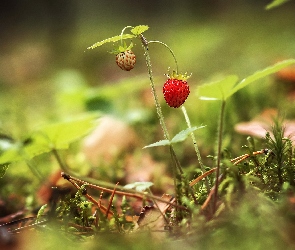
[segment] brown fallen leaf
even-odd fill
[[[241,134],[248,135],[260,138],[264,138],[267,132],[269,132],[272,137],[272,127],[274,118],[277,117],[278,112],[274,109],[268,109],[264,111],[259,115],[252,120],[248,122],[244,122],[236,124],[234,128],[236,132],[240,133]],[[295,144],[295,121],[289,120],[285,120],[282,125],[284,128],[284,137],[288,137],[291,141],[292,139],[294,146]]]
[[[167,225],[167,222],[165,218],[165,214],[169,208],[171,206],[170,205],[163,202],[157,202],[157,204],[152,206],[145,206],[142,210],[140,214],[139,218],[137,222],[139,230],[140,229],[147,229],[155,231],[158,230],[163,231]],[[172,197],[172,196],[168,194],[164,194],[161,198],[167,201],[171,201]]]

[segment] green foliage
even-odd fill
[[[149,27],[146,25],[138,25],[140,26],[133,27],[131,30],[132,34],[125,34],[119,35],[109,38],[103,40],[94,44],[93,45],[88,47],[87,49],[93,49],[98,47],[107,43],[121,41],[126,39],[130,39],[136,37],[146,31]]]
[[[206,100],[221,100],[225,101],[235,93],[248,85],[253,82],[263,78],[271,74],[278,72],[278,71],[295,63],[295,59],[288,59],[290,60],[285,60],[281,62],[277,63],[262,70],[258,71],[237,83],[238,77],[234,75],[229,76],[219,81],[203,85],[198,87],[197,94],[201,99]]]
[[[80,117],[66,121],[53,124],[45,125],[37,129],[31,133],[30,137],[23,142],[16,142],[10,145],[1,153],[0,158],[0,164],[4,167],[1,167],[1,173],[5,173],[7,169],[7,164],[18,161],[25,160],[29,160],[36,156],[45,153],[53,151],[51,150],[67,149],[71,143],[86,135],[90,130],[94,128],[97,114],[91,114]]]
[[[37,218],[36,219],[37,223],[39,221],[41,221],[42,216],[45,215],[45,209],[46,209],[48,205],[47,204],[43,204],[45,205],[42,205],[37,214]]]
[[[121,39],[123,40],[133,38],[135,37],[135,35],[129,34],[123,34],[122,36],[120,35],[115,36],[110,38],[108,38],[96,43],[91,46],[87,47],[87,49],[93,49],[98,47],[107,43],[120,41]]]
[[[155,143],[153,143],[144,147],[145,148],[161,146],[165,146],[180,142],[184,141],[192,132],[198,129],[204,128],[206,126],[202,126],[196,127],[195,125],[195,127],[184,129],[186,130],[183,130],[176,135],[170,140],[161,140]]]
[[[137,36],[148,30],[150,28],[146,25],[139,25],[137,26],[132,29],[131,30],[132,33]]]

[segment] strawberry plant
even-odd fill
[[[142,47],[149,81],[156,114],[162,131],[162,139],[144,146],[142,150],[148,151],[161,146],[170,157],[168,173],[172,177],[173,193],[169,195],[165,192],[160,195],[153,192],[154,183],[149,181],[138,181],[125,184],[108,182],[102,179],[93,179],[91,173],[86,176],[74,170],[63,157],[62,150],[68,150],[71,144],[89,133],[98,123],[97,119],[101,114],[88,114],[84,116],[39,127],[17,140],[6,134],[0,135],[0,177],[4,178],[11,165],[24,161],[37,178],[42,179],[34,163],[34,159],[44,154],[52,155],[60,170],[58,181],[66,183],[65,188],[54,187],[48,203],[40,207],[35,216],[26,217],[16,221],[10,220],[0,225],[0,240],[3,234],[14,234],[32,228],[38,237],[37,247],[49,234],[57,245],[68,247],[87,247],[95,249],[105,246],[112,248],[113,244],[130,245],[136,248],[159,248],[163,249],[177,247],[214,249],[223,246],[236,249],[241,244],[248,249],[253,244],[259,248],[265,247],[286,248],[293,246],[291,230],[281,233],[282,228],[292,229],[295,216],[293,209],[295,185],[295,158],[294,147],[290,138],[284,138],[284,129],[279,121],[275,121],[272,130],[266,133],[264,140],[265,148],[257,150],[254,139],[249,137],[244,148],[248,151],[238,156],[232,156],[229,148],[224,150],[225,120],[227,112],[227,105],[233,95],[254,83],[295,63],[295,59],[284,60],[254,73],[240,80],[237,75],[229,75],[220,80],[200,85],[194,90],[192,74],[180,73],[177,59],[172,49],[163,42],[149,39],[145,34],[150,28],[146,25],[124,27],[120,34],[93,44],[88,49],[96,49],[110,43],[115,43],[115,47],[110,53],[116,56],[116,64],[127,74],[133,69],[140,56],[134,54],[135,39]],[[219,103],[220,117],[214,117],[214,121],[218,121],[216,142],[207,142],[216,148],[214,154],[205,160],[199,148],[196,134],[206,128],[206,124],[193,124],[185,107],[187,99],[193,104],[197,99]],[[168,65],[163,71],[169,68],[168,78],[163,85],[156,82],[152,69],[152,59],[153,47],[158,45],[169,52],[174,66],[171,72]],[[186,142],[190,139],[195,156],[192,167],[184,166],[178,155],[177,145]],[[185,127],[172,136],[164,116],[168,112],[182,113]],[[102,96],[120,96],[125,91],[124,87],[109,87],[97,91]],[[258,245],[259,234],[272,236],[270,240],[263,240],[263,245]],[[251,243],[243,236],[245,232],[257,241]],[[156,240],[150,240],[150,245],[146,247],[147,237],[142,232]],[[137,81],[138,85],[130,87],[135,89],[146,83]],[[284,212],[288,213],[289,221],[281,217]],[[269,218],[274,215],[274,223],[270,223]],[[233,236],[233,243],[229,244],[227,240]],[[262,222],[267,228],[259,230]],[[157,86],[161,89],[161,96],[158,95]],[[195,107],[197,111],[203,107]]]

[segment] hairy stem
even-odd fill
[[[164,138],[170,141],[170,137],[165,123],[164,118],[161,107],[159,103],[158,97],[156,92],[155,85],[152,72],[152,67],[149,53],[148,46],[149,42],[141,35],[140,37],[142,44],[145,53],[144,54],[146,59],[146,63],[147,67],[153,96],[155,103],[157,114],[164,134]],[[176,199],[176,203],[178,204],[182,203],[180,201],[181,198],[180,195],[181,189],[180,191],[177,184],[181,183],[183,171],[182,170],[179,162],[176,156],[175,151],[172,144],[171,146],[170,144],[170,151],[172,158],[173,163],[172,164],[172,170],[173,174],[174,184]],[[172,54],[176,62],[176,60],[173,51]],[[167,45],[166,47],[171,51],[172,51]]]
[[[200,167],[203,173],[207,172],[206,171],[202,161],[201,156],[197,143],[195,136],[193,132],[190,133],[194,146],[194,147],[197,157]],[[185,120],[187,124],[188,128],[192,128],[190,120],[185,107],[182,104],[181,108],[185,118]],[[209,181],[207,176],[205,179],[205,183],[208,193],[210,190]]]
[[[151,87],[154,100],[158,117],[164,134],[164,138],[168,140],[170,140],[170,137],[165,123],[164,118],[158,98],[156,91],[155,86],[154,80],[152,72],[152,67],[148,49],[148,46],[143,45],[144,50],[145,52],[144,54],[146,59],[146,63],[148,71],[150,81],[150,85]]]

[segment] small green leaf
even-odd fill
[[[172,143],[168,140],[160,140],[160,141],[150,144],[144,147],[143,149],[151,147],[164,146],[170,145]]]
[[[198,87],[197,91],[197,95],[198,95],[200,99],[207,100],[225,100],[229,97],[229,93],[234,86],[237,82],[239,78],[235,75],[231,75],[221,80],[211,83],[205,84]]]
[[[183,130],[176,135],[172,138],[171,143],[177,143],[183,141],[194,131],[201,128],[204,128],[205,126],[196,127],[195,125],[195,127],[184,129],[186,130]]]
[[[40,222],[42,219],[42,218],[45,214],[45,209],[46,209],[48,205],[47,204],[43,204],[45,205],[42,205],[37,214],[36,222]]]
[[[273,8],[277,7],[289,1],[290,0],[274,0],[269,4],[267,5],[265,9],[268,10],[272,9]]]
[[[172,140],[161,140],[157,142],[151,144],[144,147],[144,149],[147,148],[151,147],[164,146],[170,145],[174,143],[177,143],[183,141],[194,131],[201,128],[206,127],[204,126],[195,127],[197,126],[194,127],[185,129],[186,130],[183,130],[173,137]]]
[[[150,26],[144,25],[140,25],[135,27],[130,31],[133,33],[133,34],[137,36],[137,35],[141,34],[150,28],[148,27]]]
[[[133,182],[135,183],[131,183],[124,186],[125,189],[134,189],[139,192],[143,192],[155,184],[151,183],[153,182]]]
[[[137,36],[130,34],[125,34],[121,35],[123,36],[119,35],[109,38],[106,39],[96,43],[86,49],[93,49],[102,45],[106,43],[112,42],[116,42],[122,39],[122,40],[127,39],[133,38]]]

